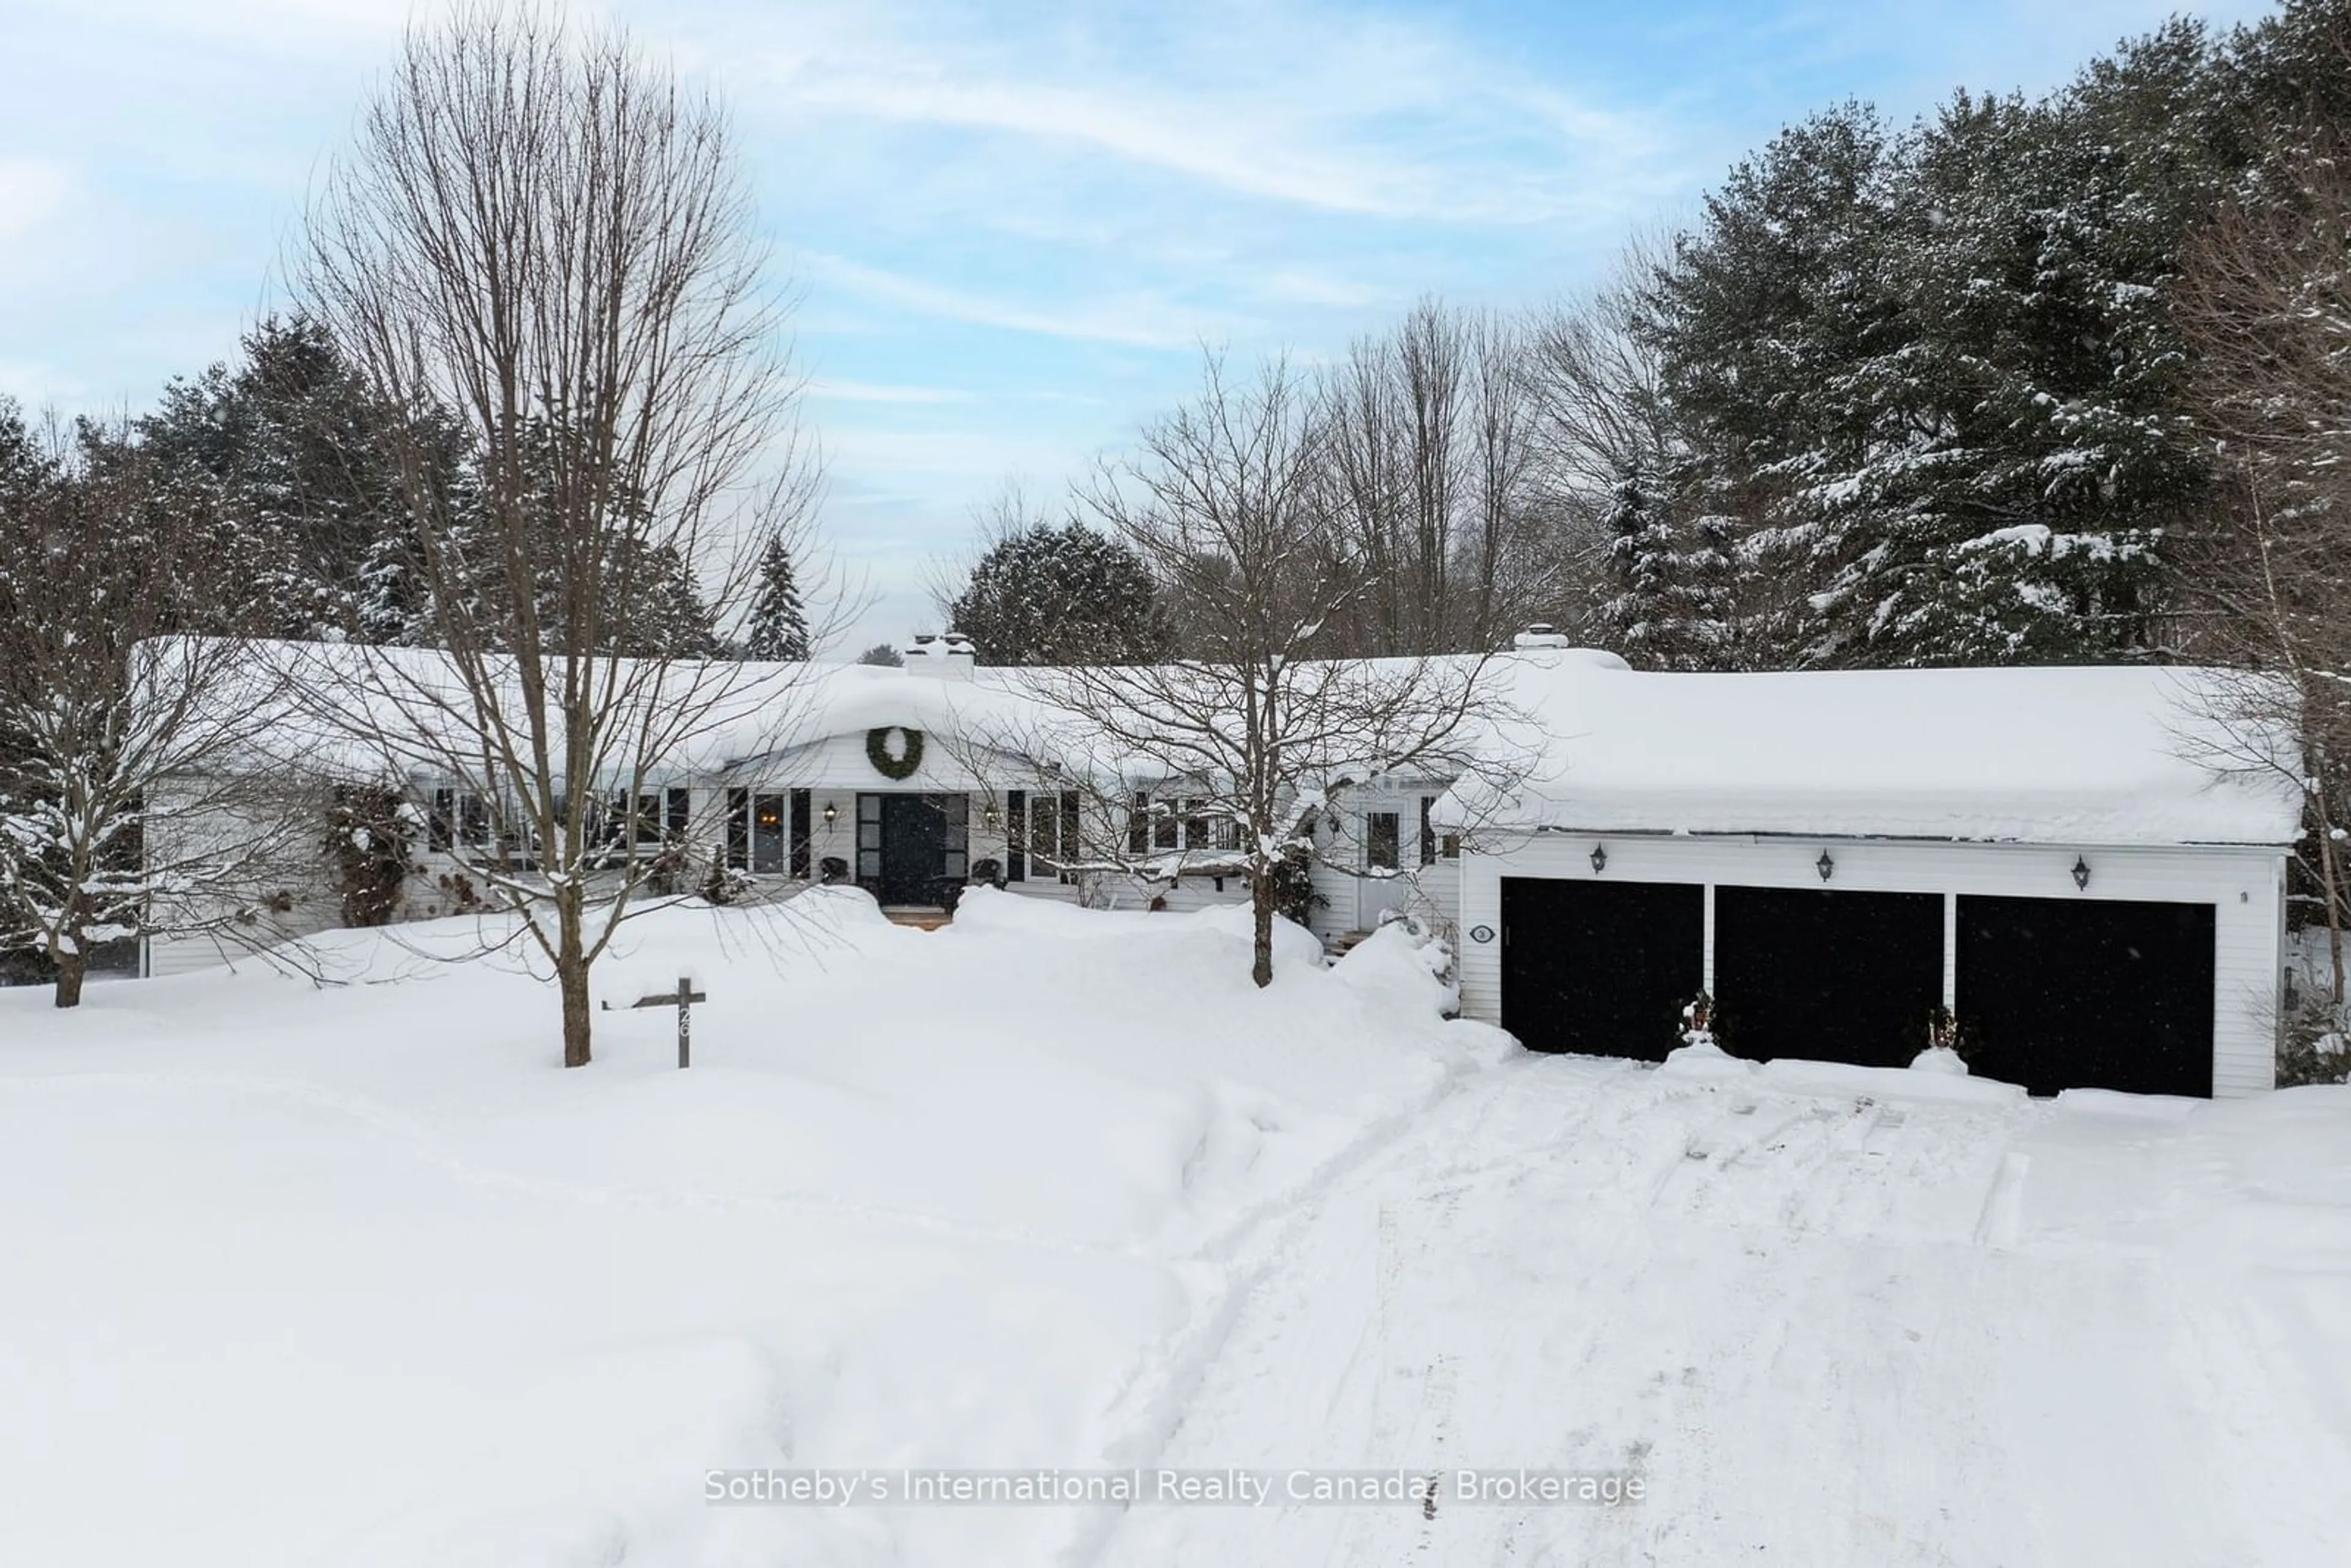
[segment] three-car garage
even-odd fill
[[[1431,809],[1434,825],[1462,838],[1457,917],[1463,1012],[1499,1022],[1530,1049],[1661,1060],[1679,1044],[1681,1009],[1706,993],[1717,1043],[1735,1056],[1907,1068],[1939,1030],[1951,1029],[1970,1071],[2043,1094],[2088,1089],[2189,1096],[2254,1093],[2274,1086],[2289,860],[2304,827],[2292,734],[2229,717],[2243,679],[2194,669],[2138,667],[1990,668],[1719,674],[1636,672],[1605,653],[1527,648],[1506,663],[1510,699],[1540,743],[1526,771],[1464,778]]]
[[[1904,1067],[1927,1045],[1929,1019],[1949,1006],[1973,1071],[2043,1093],[2086,1086],[2154,1094],[2210,1095],[2214,1086],[2216,904],[1610,880],[1505,875],[1499,882],[1502,1023],[1531,1049],[1661,1060],[1678,1041],[1680,1010],[1703,989],[1714,998],[1713,1030],[1724,1050],[1756,1061],[1789,1057],[1880,1067]]]

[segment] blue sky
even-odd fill
[[[1191,0],[1137,5],[685,2],[611,7],[650,46],[716,82],[730,102],[780,269],[798,296],[796,355],[811,382],[805,419],[829,458],[824,528],[841,568],[872,601],[841,642],[851,648],[926,626],[929,563],[969,539],[971,509],[1014,478],[1045,497],[1191,384],[1201,343],[1325,357],[1427,291],[1467,302],[1531,304],[1588,284],[1630,231],[1682,218],[1730,162],[1811,108],[1855,96],[1907,117],[1959,86],[2038,90],[2062,82],[2083,58],[2181,8],[2225,23],[2265,11],[2249,0],[2180,6],[2158,0],[1983,0],[1971,4],[1604,4],[1481,0],[1416,6]],[[232,354],[240,328],[276,301],[277,263],[319,165],[337,150],[412,8],[402,0],[0,0],[0,392],[75,412],[145,406],[166,378]]]

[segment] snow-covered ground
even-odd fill
[[[939,934],[891,928],[853,894],[805,904],[801,925],[681,910],[646,921],[601,988],[622,1003],[693,967],[705,988],[693,1071],[677,1072],[670,1013],[600,1012],[596,1067],[559,1070],[547,990],[497,965],[422,966],[379,935],[338,936],[335,962],[374,981],[325,990],[265,970],[96,988],[80,1016],[54,1016],[38,992],[0,998],[0,1564],[127,1564],[1373,1563],[2339,1564],[2351,1524],[2351,1090],[2310,1090],[2213,1107],[2085,1095],[2045,1104],[1940,1074],[1527,1058],[1483,1026],[1447,1021],[1420,954],[1390,932],[1324,972],[1301,933],[1272,990],[1252,992],[1236,916],[1104,915],[980,894]],[[1468,1467],[1636,1473],[1646,1498],[1614,1508],[805,1508],[709,1506],[706,1470],[761,1467]]]

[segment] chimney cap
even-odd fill
[[[1567,649],[1572,645],[1569,638],[1549,622],[1535,622],[1530,623],[1513,637],[1513,647],[1520,650],[1539,649]]]

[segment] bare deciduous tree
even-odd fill
[[[1272,977],[1272,929],[1284,880],[1312,850],[1305,821],[1335,790],[1384,775],[1416,772],[1465,773],[1496,768],[1491,732],[1500,710],[1483,679],[1487,656],[1331,657],[1334,622],[1358,608],[1373,578],[1366,561],[1331,550],[1319,503],[1329,461],[1329,426],[1312,385],[1280,360],[1243,384],[1212,354],[1196,396],[1144,430],[1136,453],[1100,472],[1083,497],[1102,523],[1150,563],[1178,621],[1182,656],[1155,664],[1039,671],[1038,690],[1069,722],[1046,753],[1089,759],[1079,771],[1135,792],[1175,796],[1164,810],[1233,826],[1231,853],[1250,880],[1254,915],[1253,978],[1262,987]]]
[[[1319,498],[1332,552],[1361,567],[1365,589],[1328,631],[1332,645],[1360,654],[1417,654],[1492,649],[1531,620],[1541,618],[1557,597],[1559,579],[1538,467],[1537,433],[1524,334],[1506,317],[1458,309],[1430,298],[1420,302],[1387,334],[1360,340],[1323,381],[1320,416],[1326,427]]]
[[[2346,998],[2343,931],[2351,909],[2343,848],[2351,812],[2351,172],[2335,140],[2314,137],[2315,150],[2283,163],[2262,186],[2218,214],[2190,243],[2176,298],[2177,317],[2194,352],[2198,413],[2220,456],[2222,477],[2203,528],[2178,542],[2186,567],[2179,580],[2193,606],[2185,640],[2197,658],[2260,674],[2237,685],[2233,716],[2244,727],[2252,762],[2274,750],[2263,737],[2284,726],[2300,738],[2299,772],[2311,827],[2303,866],[2326,909],[2335,1003]]]
[[[371,682],[376,733],[387,764],[430,770],[475,800],[488,821],[475,848],[480,874],[551,965],[561,993],[565,1064],[590,1060],[590,970],[659,867],[631,832],[609,841],[609,801],[634,802],[711,724],[737,716],[751,675],[739,665],[689,658],[660,587],[705,590],[721,616],[743,601],[760,545],[804,518],[812,482],[790,439],[796,384],[783,356],[780,298],[769,287],[725,118],[714,101],[652,64],[619,32],[579,35],[535,13],[465,9],[442,29],[415,28],[310,214],[296,271],[308,308],[331,327],[377,397],[416,416],[416,451],[402,486],[440,659],[324,661]],[[471,483],[455,497],[424,482],[429,417],[445,409],[464,437]]]
[[[126,432],[85,425],[70,435],[53,422],[0,501],[0,944],[37,943],[52,964],[57,1007],[78,1006],[93,950],[110,941],[211,932],[233,943],[269,939],[268,904],[314,869],[318,845],[301,835],[313,800],[283,768],[258,774],[250,764],[267,722],[270,692],[257,685],[237,624],[257,613],[247,584],[230,580],[219,520],[196,497],[172,490]]]

